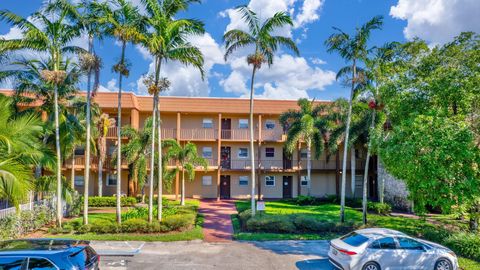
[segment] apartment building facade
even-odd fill
[[[251,181],[256,181],[256,191],[259,198],[270,199],[293,198],[300,194],[320,197],[339,194],[341,175],[342,152],[328,157],[325,153],[317,160],[312,160],[312,176],[310,180],[306,178],[306,152],[305,145],[301,145],[293,154],[286,153],[283,147],[287,136],[279,122],[279,115],[289,109],[298,109],[297,102],[293,100],[269,100],[261,99],[255,100],[254,121],[249,124],[249,100],[236,98],[201,98],[179,97],[161,97],[160,102],[162,139],[173,139],[182,144],[189,142],[195,143],[199,154],[207,160],[209,169],[196,168],[195,180],[186,182],[185,196],[195,198],[242,199],[250,197]],[[123,93],[122,98],[122,126],[128,125],[137,129],[142,129],[146,119],[152,115],[153,99],[147,96],[137,96],[131,93]],[[117,127],[110,127],[107,137],[107,158],[103,170],[103,195],[113,195],[116,190],[117,179],[115,166],[110,162],[116,147]],[[347,189],[347,196],[361,196],[366,151],[360,148],[355,150],[355,186],[352,194],[350,160],[352,155],[348,152]],[[83,193],[85,163],[84,150],[80,148],[75,151],[74,160],[66,160],[63,167],[63,173],[67,178],[71,178],[73,168],[75,188]],[[100,92],[93,98],[102,111],[113,118],[117,118],[117,93]],[[368,188],[370,197],[377,197],[376,157],[371,159]],[[133,185],[128,168],[128,164],[122,161],[122,192],[127,195],[132,195]],[[90,195],[98,195],[98,166],[97,157],[91,159]],[[177,175],[172,184],[171,189],[164,192],[168,195],[179,196],[181,185],[181,175]],[[255,151],[251,154],[249,146],[249,128],[251,124],[254,128]],[[255,158],[256,179],[250,179],[251,159],[252,154]],[[172,168],[177,164],[170,160],[167,167]],[[124,145],[128,139],[122,138]]]

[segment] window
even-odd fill
[[[212,147],[203,147],[202,152],[202,157],[205,158],[212,158]]]
[[[307,176],[301,176],[301,186],[308,186],[310,185],[309,181],[310,182]]]
[[[203,121],[203,128],[207,128],[209,129],[213,128],[213,120],[210,118],[204,118]]]
[[[249,126],[248,119],[239,119],[239,128],[242,129],[248,129]]]
[[[239,148],[238,153],[238,157],[241,158],[248,158],[248,148]]]
[[[80,156],[85,154],[85,150],[84,147],[76,147],[74,153],[76,156]]]
[[[108,174],[107,177],[107,186],[113,186],[117,185],[117,175],[115,174]]]
[[[202,185],[205,186],[211,186],[212,184],[212,176],[203,176],[202,179]]]
[[[370,246],[371,249],[396,249],[396,245],[394,239],[391,237],[387,237],[385,238],[384,238],[374,241]]]
[[[114,153],[116,149],[116,146],[114,145],[110,145],[108,148],[108,154],[109,156],[113,156]]]
[[[75,186],[84,186],[84,176],[82,175],[75,175],[74,182]]]
[[[360,151],[357,149],[355,149],[355,158],[358,158],[356,159],[360,158]]]
[[[275,153],[275,149],[274,148],[270,148],[268,147],[266,148],[265,149],[265,156],[268,157],[274,157]]]
[[[265,176],[265,186],[275,186],[275,176]]]
[[[424,245],[419,242],[409,238],[401,237],[398,239],[400,249],[417,250],[424,250]]]
[[[275,121],[273,120],[266,120],[265,124],[265,128],[268,129],[275,129]]]
[[[18,257],[0,257],[0,269],[17,270],[23,269],[22,267],[23,261],[24,263],[24,258]]]
[[[239,186],[248,186],[249,178],[248,176],[239,176]]]
[[[46,259],[42,258],[29,258],[28,269],[29,270],[44,270],[57,269],[51,262]]]
[[[361,245],[369,240],[368,238],[361,234],[355,233],[357,232],[352,232],[340,238],[341,240],[349,245],[357,247]]]
[[[307,157],[307,149],[301,149],[300,155],[301,159],[306,159]]]
[[[95,252],[92,248],[87,246],[82,251],[74,253],[69,256],[69,258],[73,265],[77,267],[76,269],[83,269],[85,266],[88,270],[88,266],[91,266],[91,264],[98,260],[97,256]]]

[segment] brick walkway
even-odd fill
[[[226,200],[219,201],[215,200],[201,200],[199,212],[205,216],[203,227],[204,240],[207,242],[223,242],[232,241],[233,229],[230,216],[231,214],[235,214],[236,212],[234,201]]]

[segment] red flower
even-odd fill
[[[368,105],[370,109],[375,109],[376,108],[376,104],[375,100],[370,100],[372,101],[369,101]]]

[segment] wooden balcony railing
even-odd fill
[[[85,157],[83,156],[76,156],[75,159],[75,168],[80,169],[84,168],[85,166]],[[109,157],[107,157],[104,162],[103,165],[103,169],[113,169],[116,167],[116,163],[112,165],[112,159]],[[90,165],[92,169],[98,169],[98,157],[92,157],[91,160]],[[64,162],[64,167],[68,169],[72,169],[72,159],[70,158]],[[122,167],[125,167],[124,168],[129,165],[128,164],[125,160],[122,160]]]
[[[183,140],[216,140],[218,136],[217,135],[217,131],[213,129],[205,129],[201,128],[203,129],[181,129],[180,132],[180,139]]]
[[[232,129],[228,130],[222,129],[221,132],[221,139],[224,140],[231,140],[246,141],[250,140],[250,130],[248,129]],[[258,130],[254,130],[254,139],[258,141]]]
[[[217,167],[217,160],[215,159],[206,159],[208,168],[209,167]],[[177,164],[176,165],[176,160],[170,160],[167,162],[167,166],[171,167],[175,167]],[[202,169],[202,167],[201,166],[197,166],[197,169]]]
[[[262,129],[262,140],[265,141],[283,141],[284,139],[284,134],[282,130],[280,129]]]

